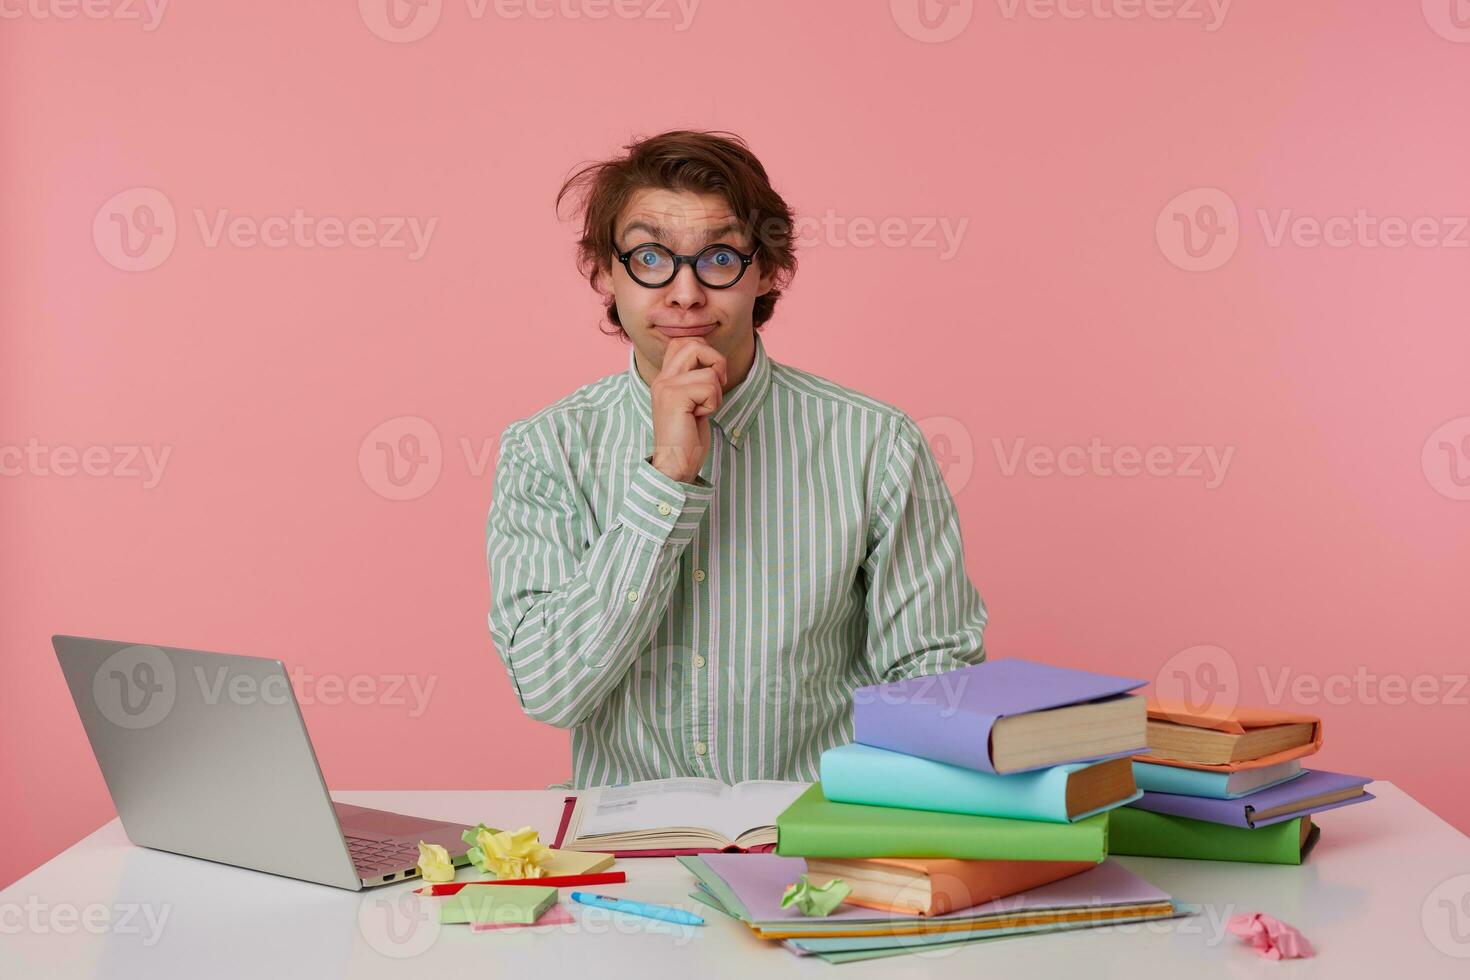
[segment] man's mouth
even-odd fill
[[[655,329],[667,337],[705,336],[714,331],[716,324],[709,323],[683,326],[670,326],[655,324]]]

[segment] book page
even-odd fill
[[[729,787],[715,780],[699,779],[673,779],[641,782],[582,791],[582,817],[578,831],[579,838],[600,834],[653,830],[674,827],[692,827],[713,831],[732,841],[743,832],[752,828],[774,824],[776,816],[805,789],[808,784],[761,781]]]
[[[687,820],[691,814],[717,812],[719,800],[727,788],[717,780],[694,778],[646,781],[579,791],[582,800],[579,836],[688,826],[705,827],[710,825]]]

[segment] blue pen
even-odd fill
[[[632,901],[577,891],[573,891],[569,897],[577,903],[643,917],[687,925],[705,925],[704,919],[691,913],[676,908]]]

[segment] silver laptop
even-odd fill
[[[278,660],[60,635],[52,643],[126,834],[137,845],[354,890],[417,876],[418,841],[443,845],[459,865],[465,863],[462,825],[337,803],[330,798],[285,668]]]

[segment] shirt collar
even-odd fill
[[[743,449],[754,417],[766,399],[771,380],[771,363],[765,352],[761,336],[756,333],[754,359],[746,377],[736,387],[725,394],[720,406],[711,418],[712,423],[735,450]],[[636,348],[629,351],[629,374],[628,394],[640,418],[651,427],[651,389],[637,369]]]

